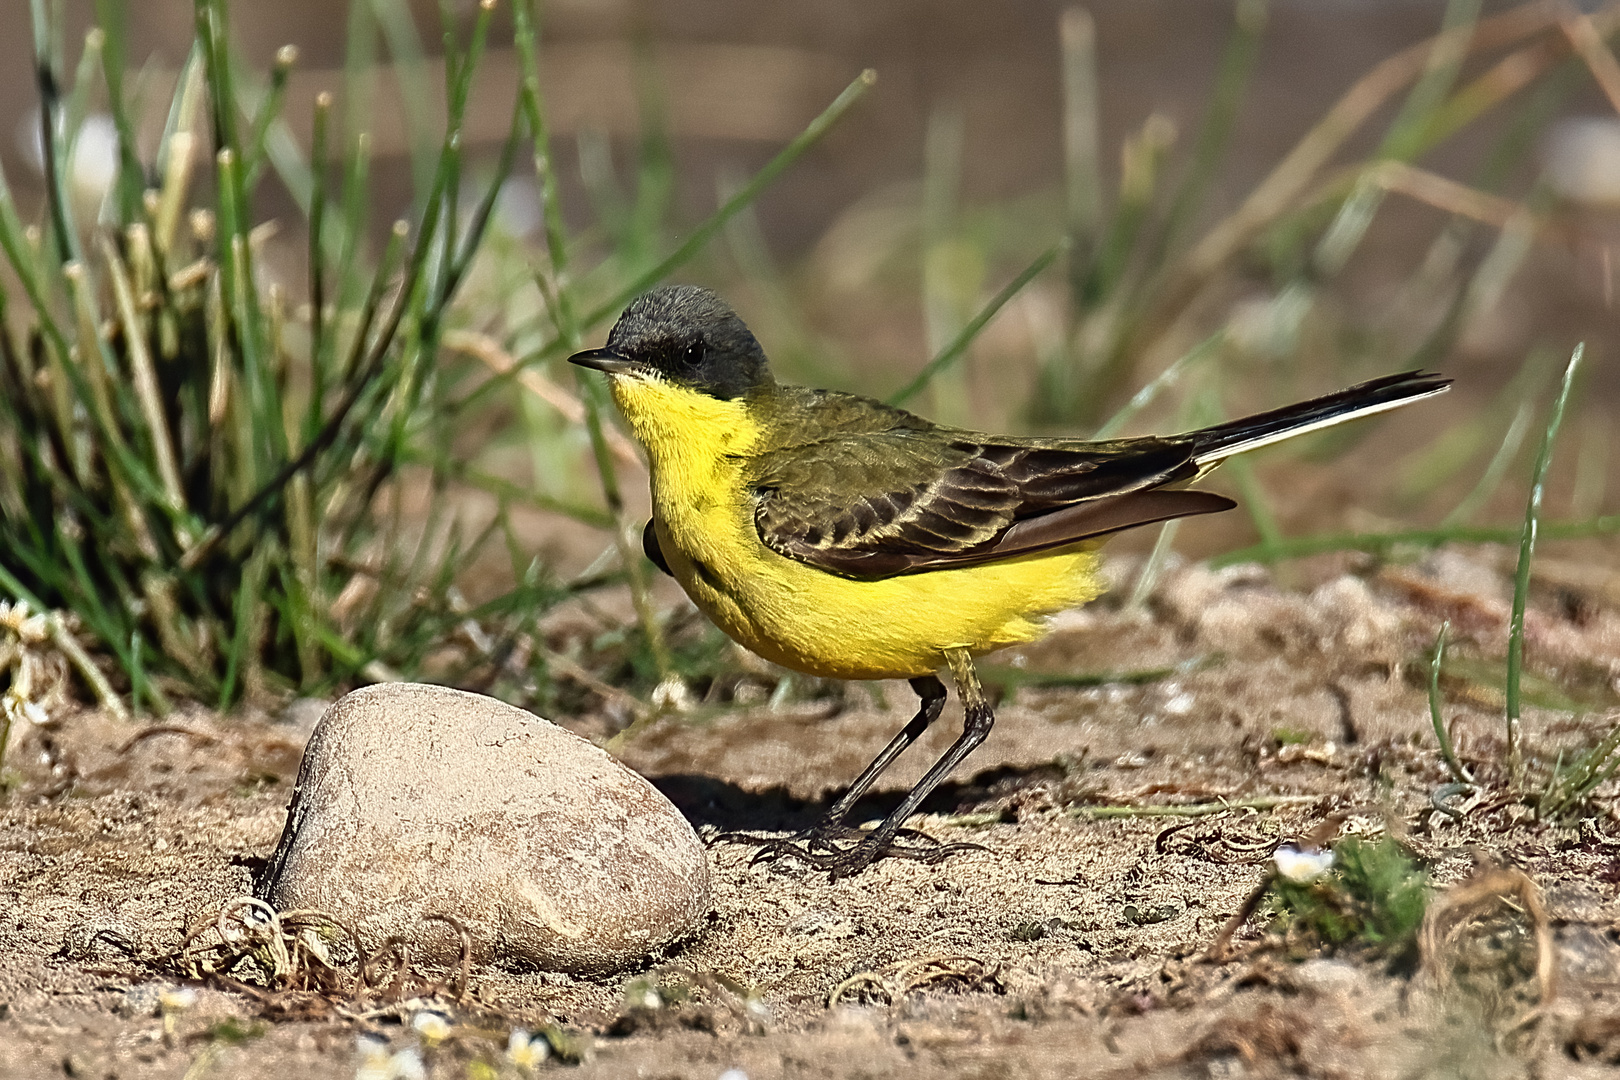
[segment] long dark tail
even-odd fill
[[[1452,380],[1430,372],[1412,371],[1368,381],[1329,395],[1188,433],[1194,441],[1193,460],[1204,472],[1226,458],[1293,437],[1396,408],[1446,392]]]

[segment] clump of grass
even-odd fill
[[[124,90],[124,29],[113,4],[89,36],[71,82],[44,5],[34,5],[48,198],[34,223],[0,183],[0,245],[18,284],[0,297],[0,589],[39,612],[71,611],[81,636],[113,669],[111,693],[159,713],[183,696],[227,706],[245,696],[326,692],[359,681],[422,675],[552,701],[556,680],[540,620],[564,598],[628,580],[639,620],[617,648],[635,683],[708,676],[714,666],[712,642],[673,653],[646,590],[646,568],[622,499],[602,382],[588,377],[556,399],[576,407],[588,435],[604,506],[532,491],[480,468],[482,420],[541,363],[565,355],[632,297],[682,265],[846,112],[873,82],[870,71],[674,250],[664,251],[656,197],[591,272],[573,265],[589,245],[564,230],[540,85],[534,0],[513,4],[514,42],[523,76],[503,151],[476,191],[461,128],[494,21],[495,0],[485,0],[464,20],[442,7],[445,130],[437,140],[422,121],[433,95],[411,11],[399,0],[351,4],[346,102],[319,95],[307,159],[279,113],[297,51],[283,48],[267,75],[254,74],[232,47],[226,0],[196,0],[196,43],[179,76],[156,153],[143,160],[134,137],[137,104]],[[526,142],[543,199],[544,247],[521,271],[539,294],[550,333],[526,350],[469,331],[457,303],[482,248],[499,193]],[[379,38],[398,62],[411,129],[415,209],[374,252],[369,214],[370,138],[361,125]],[[610,533],[618,560],[559,583],[519,538],[511,510],[525,506],[557,511]],[[261,266],[271,227],[254,220],[256,190],[273,176],[294,196],[308,240],[308,296],[295,300]],[[91,218],[65,172],[85,117],[99,102],[120,132],[116,181]],[[469,567],[503,542],[511,558],[508,590],[474,604],[459,591]],[[468,491],[483,491],[495,508],[479,517],[456,509]],[[501,364],[493,376],[467,357],[493,350]]]
[[[376,263],[366,257],[366,136],[356,131],[335,163],[328,159],[330,97],[316,104],[314,162],[288,155],[278,109],[295,50],[283,49],[265,87],[256,85],[233,50],[224,0],[197,0],[196,43],[182,70],[155,156],[141,161],[133,135],[135,103],[124,94],[122,27],[116,20],[93,29],[65,98],[43,4],[34,6],[47,194],[42,220],[27,225],[9,191],[0,190],[0,241],[22,295],[1,295],[0,372],[0,588],[40,610],[70,609],[98,650],[110,657],[136,706],[164,712],[177,694],[231,704],[246,692],[300,688],[309,693],[345,680],[414,667],[457,617],[448,589],[478,543],[445,523],[439,497],[453,469],[423,448],[448,441],[435,359],[450,307],[477,250],[516,144],[516,125],[492,184],[466,222],[457,219],[463,160],[459,129],[493,14],[486,3],[465,38],[447,21],[447,125],[414,222],[396,222]],[[264,285],[259,264],[267,232],[253,220],[254,190],[272,169],[282,172],[308,217],[310,283],[306,317],[280,284]],[[120,132],[118,174],[96,221],[80,220],[65,170],[88,102],[101,98]],[[434,508],[413,535],[402,527],[398,507],[411,489],[427,491]],[[343,195],[328,190],[334,164],[343,177]]]
[[[1598,787],[1620,772],[1620,725],[1615,726],[1597,743],[1566,764],[1562,755],[1538,777],[1532,778],[1523,743],[1521,720],[1524,701],[1539,698],[1550,707],[1579,711],[1579,703],[1559,692],[1556,701],[1545,701],[1547,695],[1534,693],[1524,670],[1525,620],[1536,542],[1549,531],[1541,519],[1545,490],[1556,442],[1584,354],[1584,343],[1573,351],[1547,419],[1531,475],[1524,522],[1519,534],[1519,548],[1509,625],[1508,648],[1502,680],[1505,735],[1502,769],[1507,789],[1513,797],[1531,807],[1541,820],[1557,820],[1579,811]],[[1474,787],[1481,783],[1460,763],[1442,719],[1441,675],[1445,662],[1446,623],[1437,638],[1428,676],[1429,706],[1438,748],[1451,776],[1459,786]]]
[[[1505,732],[1503,771],[1509,792],[1532,807],[1541,820],[1556,820],[1578,810],[1599,786],[1620,771],[1620,726],[1613,727],[1604,738],[1566,765],[1561,754],[1552,767],[1532,783],[1524,749],[1521,722],[1523,702],[1532,695],[1524,670],[1524,626],[1536,543],[1547,532],[1541,517],[1545,489],[1556,442],[1584,354],[1584,344],[1573,351],[1548,417],[1532,471],[1524,523],[1520,532],[1503,685]],[[1445,660],[1446,626],[1441,627],[1430,669],[1429,694],[1431,718],[1441,754],[1454,780],[1469,787],[1478,783],[1459,762],[1441,717],[1440,677]],[[1562,695],[1554,707],[1579,707],[1575,702]]]
[[[1305,954],[1354,948],[1371,952],[1398,966],[1410,966],[1415,957],[1418,936],[1432,892],[1427,873],[1392,837],[1371,841],[1351,836],[1333,844],[1333,867],[1316,879],[1301,883],[1280,875],[1271,882],[1270,897],[1275,916],[1275,930],[1284,936],[1293,950]]]

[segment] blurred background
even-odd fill
[[[453,199],[471,222],[487,184],[499,182],[487,238],[432,337],[443,387],[493,385],[436,434],[467,473],[394,468],[370,491],[427,531],[440,495],[476,529],[499,518],[506,540],[458,565],[455,589],[476,607],[538,571],[557,582],[608,574],[645,502],[644,475],[623,438],[589,434],[600,397],[560,360],[575,342],[599,343],[615,311],[603,307],[711,222],[714,234],[669,275],[718,288],[754,328],[783,377],[893,398],[945,422],[1004,430],[1131,433],[1195,426],[1412,366],[1437,367],[1458,380],[1449,398],[1222,470],[1248,510],[1120,540],[1121,552],[1205,555],[1323,533],[1508,528],[1522,518],[1529,473],[1571,347],[1588,343],[1546,491],[1549,519],[1592,523],[1616,511],[1614,248],[1620,204],[1620,69],[1604,38],[1620,26],[1617,9],[1459,0],[1111,0],[1085,5],[818,1],[785,5],[567,0],[539,5],[537,66],[548,140],[519,146],[502,181],[500,160],[524,66],[509,4],[496,4],[483,27],[475,3],[285,1],[228,5],[229,37],[245,123],[273,99],[251,203],[257,283],[284,298],[287,399],[306,407],[310,348],[309,167],[317,95],[333,94],[326,179],[332,204],[355,208],[353,268],[382,264],[391,222],[416,219],[429,203],[446,120],[446,77],[477,33],[488,33],[465,109]],[[192,5],[169,0],[127,6],[73,1],[53,7],[59,78],[70,81],[92,23],[113,24],[140,160],[155,163],[196,27]],[[28,3],[4,0],[0,61],[0,159],[24,221],[40,221],[46,194]],[[65,147],[80,225],[108,218],[119,144],[103,91],[90,89]],[[770,183],[717,221],[711,217],[844,93],[859,96]],[[193,197],[205,208],[216,199],[202,152]],[[653,586],[638,618],[679,601]],[[550,239],[538,162],[555,184]],[[359,268],[333,319],[365,292]],[[353,148],[364,130],[370,158],[356,179]],[[621,566],[635,598],[648,568]],[[350,595],[342,577],[323,587],[329,601]]]

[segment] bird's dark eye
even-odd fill
[[[689,369],[696,369],[703,363],[706,353],[705,343],[701,339],[688,345],[681,353],[680,360],[683,366]]]

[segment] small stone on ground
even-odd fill
[[[383,684],[352,693],[330,707],[309,740],[283,836],[262,880],[260,894],[278,909],[313,908],[329,913],[358,932],[365,948],[374,949],[396,934],[412,943],[414,955],[448,963],[460,958],[458,935],[430,916],[449,915],[468,930],[476,963],[571,972],[607,970],[633,963],[692,933],[711,907],[706,851],[690,825],[662,793],[595,745],[526,711],[480,695],[422,684]]]

